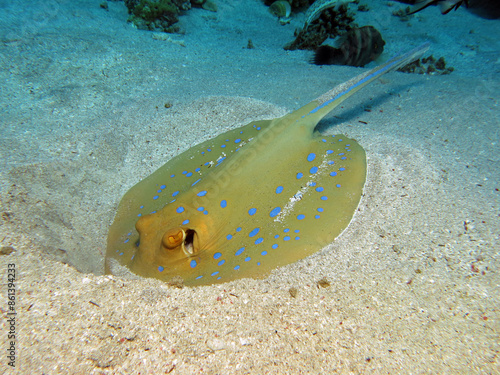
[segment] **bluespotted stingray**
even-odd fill
[[[401,67],[419,58],[428,49],[428,44],[424,44],[338,86],[303,107],[280,118],[252,122],[247,125],[227,132],[193,147],[170,160],[151,175],[132,187],[122,199],[109,233],[106,266],[106,273],[120,273],[124,266],[137,275],[168,281],[181,276],[185,285],[193,286],[219,283],[245,277],[261,278],[276,268],[304,258],[331,242],[348,226],[359,203],[366,176],[366,157],[363,148],[354,140],[341,135],[324,136],[315,130],[317,123],[344,100],[383,74]]]

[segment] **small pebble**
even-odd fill
[[[8,255],[16,251],[13,247],[9,246],[2,246],[0,249],[0,255]]]
[[[326,288],[330,286],[331,284],[329,280],[325,277],[322,278],[322,279],[317,282],[318,286],[320,286],[324,288]]]

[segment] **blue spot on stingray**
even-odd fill
[[[297,217],[298,220],[303,220],[305,217],[305,215],[301,214],[300,213]]]
[[[220,266],[224,264],[225,262],[225,260],[220,260],[222,261],[219,261],[217,265]]]
[[[197,265],[197,264],[196,260],[191,260],[190,262],[190,266],[191,268],[195,268]]]
[[[331,176],[333,177],[337,175],[337,173],[335,172],[331,172],[330,175]]]
[[[204,209],[204,207],[198,207],[197,211],[198,210],[199,211],[203,211]]]
[[[207,215],[208,213],[208,211],[206,210],[202,212],[204,213],[202,214]]]
[[[281,207],[276,207],[272,210],[271,211],[269,215],[271,216],[269,217],[274,217],[278,215],[281,211]]]
[[[293,231],[296,233],[299,233],[301,231],[297,229]]]
[[[345,169],[346,168],[343,167],[339,168],[339,171],[345,171]]]
[[[220,204],[221,207],[223,208],[227,207],[227,202],[226,200],[222,200]]]
[[[327,150],[327,152],[326,152],[328,155],[334,153],[334,151],[332,150]]]
[[[190,172],[186,174],[186,177],[191,177],[192,176],[192,172]]]
[[[197,196],[204,196],[208,193],[206,192],[208,191],[204,190],[199,192],[198,191]]]
[[[318,192],[321,192],[325,189],[322,187],[317,187],[315,190]]]
[[[315,166],[311,168],[309,172],[311,173],[309,174],[314,174],[318,172],[318,167]]]
[[[184,212],[184,207],[181,206],[177,208],[176,211],[178,213],[180,213]]]
[[[312,181],[313,182],[309,182],[308,185],[309,186],[313,187],[316,186],[316,182]]]
[[[290,230],[291,229],[288,228],[284,229],[284,233],[288,233]]]
[[[215,254],[214,252],[213,258],[216,259],[220,258],[222,255],[220,252],[216,252]]]
[[[283,186],[278,186],[276,189],[276,194],[279,194],[283,192]]]
[[[201,179],[199,179],[195,181],[191,186],[192,186],[196,185],[200,180],[201,182]]]
[[[239,249],[235,254],[235,256],[239,256],[240,255],[244,252],[245,248],[246,247],[243,247]]]
[[[257,245],[263,242],[263,238],[258,238],[255,242],[256,246]]]
[[[247,257],[247,259],[246,257],[244,261],[247,262],[251,260],[251,257]]]
[[[260,230],[260,228],[256,228],[254,229],[249,233],[249,237],[254,237]]]
[[[319,219],[320,217],[320,215],[315,215],[315,219]]]
[[[301,179],[303,177],[303,173],[299,173],[301,172],[297,173],[296,177],[297,179]]]
[[[307,157],[307,161],[310,162],[311,162],[315,159],[316,155],[314,153],[310,153]]]
[[[220,272],[218,271],[214,272],[209,276],[214,276],[218,274]]]
[[[256,208],[252,208],[248,211],[249,215],[253,216],[251,215],[254,215],[256,212]]]
[[[158,192],[156,193],[161,193],[163,191],[160,189],[156,191]]]
[[[202,169],[200,168],[196,168],[195,171],[198,172]]]
[[[241,267],[238,265],[234,267],[234,270],[237,270]]]
[[[222,147],[220,148],[225,148],[227,146],[224,144],[220,146]]]
[[[340,153],[337,155],[341,156],[346,154],[345,153]]]
[[[128,237],[124,242],[124,243],[128,243],[130,240]]]
[[[141,214],[139,214],[136,216],[140,217],[143,215]]]
[[[159,266],[158,269],[159,272],[163,272],[164,268],[165,267]]]
[[[336,184],[336,187],[339,188],[342,186],[340,184]]]
[[[173,174],[169,177],[172,178],[176,177],[175,176],[175,174]]]
[[[144,205],[142,205],[141,204],[140,209],[143,209],[144,207]]]
[[[226,240],[231,240],[232,239],[232,235],[230,234],[228,234],[226,238],[228,239]]]
[[[122,252],[118,255],[122,256],[124,253]]]
[[[327,196],[323,196],[322,195],[321,200],[328,200],[328,197]]]
[[[348,158],[344,156],[340,158],[342,159],[340,160],[345,160]]]
[[[274,236],[275,239],[280,237],[279,236],[278,234]]]
[[[182,174],[187,174],[188,172],[187,171],[183,171]]]
[[[328,164],[331,165],[335,164],[335,161],[329,161]]]
[[[174,197],[178,195],[179,193],[179,191],[175,191],[172,195]]]
[[[154,200],[158,199],[160,197],[156,195],[156,196],[153,197]]]
[[[257,262],[257,265],[260,266],[262,264],[259,262]]]
[[[320,207],[320,208],[317,209],[318,212],[323,212],[324,210],[324,209]]]
[[[161,189],[165,189],[166,187],[166,185],[161,185],[160,187]]]
[[[267,251],[262,251],[261,254],[262,255],[264,256],[267,255]]]
[[[241,141],[241,139],[239,138],[235,140],[234,143],[240,143]]]
[[[209,152],[213,151],[209,148],[206,150]]]
[[[294,240],[300,240],[300,237],[298,236],[294,238],[296,239]]]
[[[187,219],[183,221],[182,224],[183,225],[185,225],[189,223],[189,220]]]
[[[240,232],[242,229],[243,228],[239,227],[236,229],[236,232]]]
[[[270,247],[272,247],[272,249],[274,249],[278,248],[278,244],[274,244]]]
[[[290,240],[290,236],[286,236],[282,239],[285,241],[289,241]]]
[[[198,276],[197,275],[196,280],[197,280],[202,278],[204,276],[202,275]]]

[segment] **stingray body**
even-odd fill
[[[109,231],[106,264],[106,273],[117,273],[125,266],[137,275],[168,281],[180,275],[186,285],[192,286],[224,282],[244,277],[263,277],[276,267],[292,263],[317,251],[335,239],[348,225],[360,200],[366,174],[366,159],[364,150],[357,142],[340,135],[324,136],[314,130],[318,122],[345,99],[386,72],[396,69],[418,58],[428,48],[423,45],[337,87],[296,111],[277,119],[258,121],[227,132],[194,147],[175,157],[148,177],[130,189],[121,200],[115,219]]]

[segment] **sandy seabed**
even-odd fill
[[[0,244],[15,251],[0,257],[3,289],[0,372],[27,374],[206,374],[456,373],[500,374],[500,237],[500,120],[498,102],[500,96],[498,22],[481,19],[462,9],[444,16],[432,7],[405,24],[390,14],[400,3],[370,3],[371,11],[359,14],[358,24],[379,27],[387,43],[387,56],[430,39],[434,56],[443,56],[456,71],[447,76],[422,76],[391,72],[352,98],[321,124],[326,133],[353,136],[367,151],[368,173],[363,198],[351,224],[335,242],[302,261],[278,269],[263,280],[244,279],[213,286],[177,289],[155,280],[102,275],[107,231],[121,197],[129,188],[177,154],[195,144],[256,119],[279,117],[364,70],[350,67],[318,67],[307,64],[310,52],[282,50],[302,21],[298,14],[290,25],[280,26],[260,1],[218,0],[217,14],[194,8],[180,19],[185,33],[166,40],[128,26],[125,5],[109,1],[109,11],[99,8],[99,1],[34,1],[22,9],[12,4],[2,6],[2,71],[0,161]],[[16,264],[16,368],[8,366],[8,264]],[[246,49],[250,38],[256,49]]]

